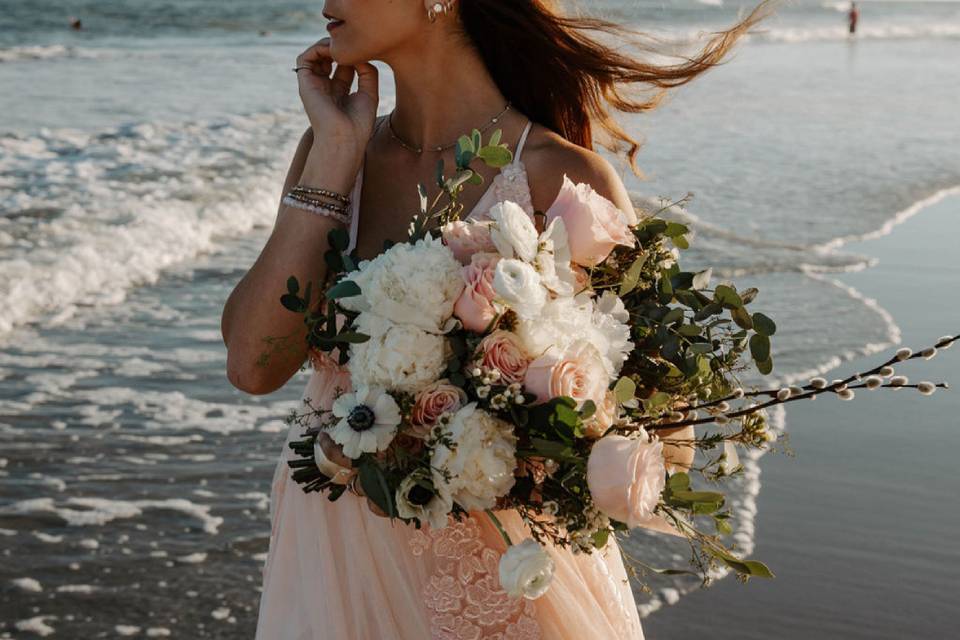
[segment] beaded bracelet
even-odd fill
[[[287,195],[293,199],[304,203],[327,208],[338,213],[343,214],[347,214],[347,207],[339,204],[332,203],[313,197],[307,196],[295,191],[291,191]]]
[[[306,201],[289,193],[282,200],[282,204],[292,207],[308,211],[323,216],[330,217],[345,224],[350,224],[351,220],[351,216],[345,212],[344,208],[334,208],[334,206],[320,201]]]
[[[300,185],[296,185],[291,191],[292,193],[308,195],[318,195],[330,198],[342,203],[344,205],[349,205],[351,201],[349,197],[339,193],[321,188],[307,187]]]

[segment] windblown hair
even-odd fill
[[[764,0],[729,30],[712,33],[700,50],[693,56],[680,56],[669,51],[668,42],[600,18],[564,15],[558,10],[559,0],[459,0],[459,12],[464,30],[481,57],[502,94],[531,119],[553,130],[575,144],[592,150],[595,132],[601,144],[616,153],[625,150],[632,170],[640,176],[635,157],[641,145],[611,116],[610,109],[627,113],[639,113],[655,109],[671,89],[687,83],[722,62],[738,40],[772,11],[771,6],[777,0]],[[674,64],[661,64],[645,61],[625,51],[644,52],[657,57],[666,54],[683,60]]]

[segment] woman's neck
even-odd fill
[[[499,90],[476,51],[451,34],[443,39],[433,38],[431,42],[423,42],[413,50],[396,55],[385,61],[393,70],[396,81],[396,103],[393,125],[398,134],[407,142],[420,146],[448,145],[460,135],[485,125],[505,107],[506,99]]]

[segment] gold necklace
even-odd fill
[[[401,146],[419,155],[423,153],[425,147],[419,147],[409,143],[402,139],[396,132],[392,123],[392,118],[394,111],[389,114],[387,122],[390,134]],[[483,133],[500,120],[504,113],[511,107],[511,103],[508,101],[505,106],[498,114],[491,118],[489,122],[478,131]],[[446,145],[434,146],[429,147],[429,151],[440,152],[456,146],[457,141]]]

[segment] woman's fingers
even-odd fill
[[[353,82],[353,78],[355,74],[355,69],[351,66],[338,64],[333,74],[331,85],[333,94],[338,98],[345,97],[348,93]]]
[[[324,38],[309,47],[297,57],[297,66],[307,65],[312,66],[320,62],[325,61],[333,63],[330,54],[330,38]]]
[[[366,94],[376,102],[378,99],[378,71],[376,67],[368,62],[356,63],[355,69],[358,79],[358,93]]]

